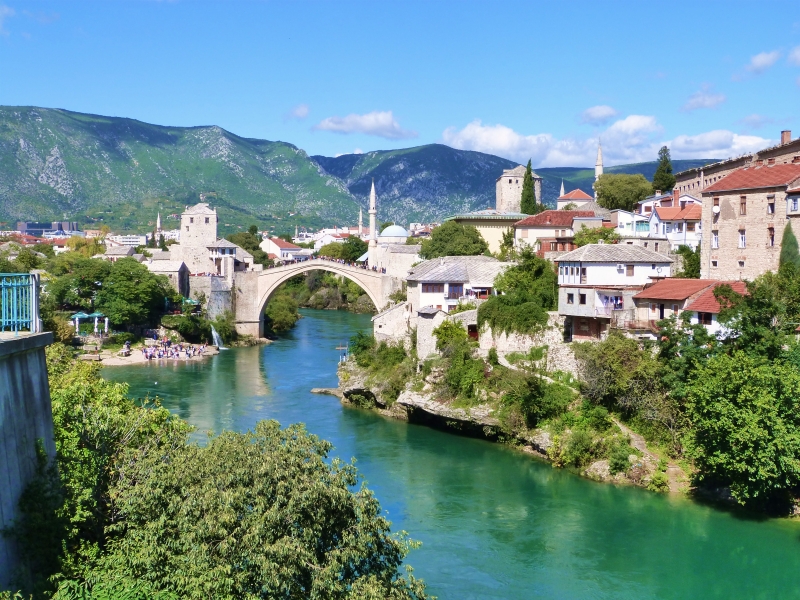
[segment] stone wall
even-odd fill
[[[234,309],[232,294],[230,289],[225,279],[221,277],[201,276],[191,276],[189,280],[190,297],[194,299],[198,298],[200,294],[205,295],[206,301],[206,309],[208,318],[213,319],[225,312],[226,310],[233,311]]]
[[[42,440],[46,454],[55,456],[55,448],[51,404],[44,348],[54,340],[50,332],[9,338],[0,338],[0,529],[11,525],[18,515],[17,506],[20,495],[28,481],[34,475],[37,463],[36,450],[36,440]],[[11,540],[0,535],[0,589],[9,589],[11,577],[19,564],[15,546]]]
[[[542,332],[535,336],[514,333],[508,334],[504,333],[494,334],[489,327],[484,327],[479,336],[479,351],[486,356],[490,348],[495,348],[500,356],[514,352],[526,353],[532,348],[546,345],[548,349],[547,356],[547,369],[551,371],[560,370],[577,375],[578,367],[570,344],[564,341],[564,317],[556,312],[549,312],[547,328]]]
[[[410,342],[410,337],[413,332],[417,320],[416,314],[410,310],[410,306],[408,302],[402,302],[391,307],[379,313],[373,317],[373,332],[376,342],[384,341],[392,343],[401,342],[407,346]]]

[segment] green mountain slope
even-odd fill
[[[88,223],[105,223],[120,229],[143,229],[153,221],[159,206],[164,213],[177,212],[186,204],[198,201],[202,193],[219,209],[223,228],[257,221],[261,224],[289,219],[289,213],[298,213],[311,223],[355,219],[358,208],[350,193],[338,178],[327,176],[303,151],[288,143],[242,138],[215,126],[183,128],[152,125],[129,119],[82,114],[62,110],[27,107],[0,107],[0,222],[28,219],[45,220],[66,217]]]
[[[457,150],[438,143],[401,150],[382,151],[345,155],[334,158],[319,156],[311,156],[326,172],[341,179],[363,207],[367,207],[371,183],[374,177],[378,199],[379,219],[404,223],[438,220],[454,213],[486,208],[495,204],[495,182],[504,169],[513,168],[517,163],[499,157],[478,152]]]

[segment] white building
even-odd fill
[[[275,260],[288,261],[297,259],[300,255],[301,247],[277,237],[263,238],[259,246],[271,259]]]
[[[720,324],[718,318],[721,307],[714,294],[714,289],[720,285],[730,285],[734,292],[742,295],[747,293],[746,285],[744,281],[732,281],[730,282],[716,282],[715,286],[708,289],[692,302],[686,306],[684,310],[691,313],[690,323],[693,325],[698,324],[704,325],[709,333],[715,335],[725,334],[726,328]]]
[[[561,194],[557,199],[557,210],[564,210],[567,206],[574,205],[572,210],[579,210],[584,205],[591,202],[594,202],[594,198],[579,189],[572,190],[568,194],[563,192],[564,187],[562,181]]]
[[[591,244],[558,257],[559,314],[566,316],[566,334],[573,339],[599,339],[605,335],[615,311],[631,310],[635,308],[633,296],[648,284],[658,279],[671,276],[673,258],[636,245],[618,244]]]
[[[688,246],[695,250],[702,240],[702,209],[700,203],[690,203],[683,208],[679,206],[673,207],[656,207],[651,214],[649,222],[649,230],[652,237],[665,237],[669,242],[672,250],[676,250],[681,246]]]
[[[494,285],[495,278],[513,263],[499,261],[495,258],[484,256],[449,256],[426,261],[412,268],[407,277],[408,290],[407,296],[411,311],[431,307],[447,312],[460,302],[464,303],[485,299],[495,294]]]
[[[650,224],[648,218],[642,215],[619,209],[610,211],[610,220],[618,234],[623,237],[648,237],[650,233]]]
[[[147,235],[129,234],[124,235],[110,235],[106,236],[106,241],[112,242],[112,245],[134,247],[147,245]]]

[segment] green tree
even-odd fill
[[[450,320],[446,320],[433,330],[433,335],[437,338],[436,346],[437,350],[441,351],[454,344],[464,343],[468,342],[468,335],[466,329],[459,323]]]
[[[597,203],[610,210],[621,209],[628,211],[633,211],[637,203],[652,194],[652,185],[642,174],[602,174],[595,185],[598,197]]]
[[[683,257],[683,266],[681,271],[675,274],[675,277],[680,278],[692,278],[699,279],[700,277],[701,256],[699,243],[694,251],[689,246],[683,245],[678,248],[675,253]]]
[[[690,453],[698,470],[697,479],[707,485],[730,486],[732,496],[741,504],[763,507],[772,502],[787,502],[790,491],[800,484],[800,374],[794,367],[778,363],[770,363],[762,358],[736,351],[733,355],[722,354],[711,359],[700,368],[688,393],[688,409],[693,428],[690,440]]]
[[[453,221],[446,221],[441,225],[433,229],[430,238],[422,241],[420,255],[425,260],[446,256],[467,256],[484,254],[488,249],[488,245],[474,226],[465,224],[460,224]]]
[[[669,148],[663,145],[658,154],[658,165],[653,177],[652,186],[652,193],[659,191],[664,193],[673,189],[675,185],[676,181],[673,171]]]
[[[113,263],[108,274],[97,294],[96,304],[98,309],[105,314],[114,325],[122,326],[146,324],[154,322],[158,314],[164,311],[169,301],[179,299],[177,292],[173,289],[165,276],[153,274],[142,264],[132,258],[124,258]]]
[[[796,237],[792,230],[791,223],[787,221],[783,234],[781,244],[781,249],[779,261],[779,266],[782,267],[787,264],[791,264],[800,269],[800,251],[798,248],[798,242]]]
[[[96,297],[111,271],[112,263],[103,260],[87,258],[77,253],[68,252],[57,256],[48,263],[47,270],[53,277],[47,282],[46,295],[55,305],[63,309],[78,309],[93,312]]]
[[[271,266],[271,261],[266,253],[260,247],[263,238],[258,233],[258,227],[255,225],[251,225],[247,232],[240,232],[229,235],[226,239],[231,242],[242,248],[253,255],[253,259],[256,264],[261,264],[265,266]]]
[[[167,251],[168,249],[166,243],[164,234],[163,233],[159,235],[159,237],[158,248],[163,251]]]
[[[350,235],[344,242],[338,245],[342,246],[340,256],[344,261],[354,262],[368,251],[368,244],[356,236]]]
[[[341,259],[343,251],[343,243],[335,242],[330,243],[322,246],[317,253],[320,256],[337,259]]]
[[[266,324],[269,330],[275,333],[286,331],[292,328],[300,317],[298,310],[298,304],[294,298],[286,291],[280,291],[269,300],[265,310]]]
[[[243,434],[227,432],[211,439],[205,446],[183,444],[169,451],[167,461],[163,451],[142,452],[120,480],[114,507],[120,519],[109,528],[113,538],[100,566],[104,573],[144,581],[156,588],[188,598],[213,596],[222,599],[254,598],[397,599],[425,598],[424,585],[410,575],[400,576],[399,567],[413,545],[404,534],[393,535],[374,495],[363,486],[354,491],[360,479],[354,466],[339,460],[327,461],[332,445],[306,432],[301,424],[282,429],[276,421],[261,421],[252,432]]]
[[[529,159],[523,179],[523,183],[521,195],[521,212],[530,215],[538,214],[544,210],[544,206],[538,202],[535,193],[534,181],[532,175],[531,160]]]
[[[621,237],[614,228],[599,227],[587,228],[584,224],[580,230],[575,233],[574,238],[574,242],[577,247],[581,247],[590,244],[595,244],[601,242],[608,244],[618,243]]]

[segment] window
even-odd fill
[[[713,197],[713,206],[718,207],[720,206],[720,199],[719,197],[715,197],[714,199]]]
[[[644,242],[644,248],[648,248],[648,242]]]
[[[509,179],[509,184],[511,184],[512,183],[512,179]]]
[[[717,231],[712,231],[712,238],[711,240],[713,249],[718,249],[719,247],[719,232]]]
[[[651,265],[651,269],[654,270],[656,269],[656,264],[654,263],[652,264]]]
[[[675,314],[677,315],[679,308],[680,307],[676,304],[673,304],[672,307],[673,314]]]
[[[463,284],[459,283],[449,283],[448,286],[448,299],[457,299],[463,296]]]
[[[559,275],[563,275],[564,268],[563,266],[559,266]]]
[[[651,213],[652,211],[652,207],[650,206],[646,206],[645,209],[645,213]]]
[[[695,230],[695,224],[694,222],[690,222],[686,224],[686,228],[687,232],[694,232]]]
[[[185,228],[187,232],[189,231],[189,227],[188,224]]]
[[[682,233],[683,229],[683,223],[676,223],[675,227],[675,231],[678,233]]]
[[[745,209],[747,208],[746,201],[746,196],[740,196],[740,215],[746,215],[747,210]]]
[[[626,265],[626,276],[628,277],[632,277],[634,274],[634,265]]]
[[[712,325],[712,314],[705,312],[698,312],[698,322],[703,325]]]
[[[739,242],[738,247],[741,248],[746,248],[746,230],[740,228],[739,233]]]
[[[558,246],[557,242],[550,242],[550,250],[552,251],[556,251]]]
[[[574,294],[572,293],[568,293],[567,296],[567,304],[574,304]]]
[[[521,229],[521,238],[527,238],[528,236],[528,230],[526,229]]]
[[[739,268],[744,268],[745,264],[745,261],[743,260],[739,260],[738,263]]]
[[[711,266],[714,268],[716,268],[718,265],[718,261],[716,260],[712,260],[711,262]]]
[[[660,243],[656,242],[654,244],[654,251],[657,252],[659,251],[659,244]]]
[[[793,198],[791,201],[791,210],[793,211],[797,211],[798,209],[798,200],[797,198]]]
[[[190,223],[194,223],[194,221],[193,217],[190,217]]]
[[[653,314],[654,313],[657,311],[657,305],[653,303],[653,304],[650,305],[650,310]]]
[[[775,232],[774,227],[768,227],[768,244],[767,242],[768,247],[774,247],[775,243]]]
[[[586,294],[584,293],[580,293],[579,296],[579,304],[584,305],[586,304]]]
[[[209,222],[210,222],[208,217],[205,217],[205,224],[209,224]]]
[[[773,199],[773,201],[767,203],[767,214],[775,214],[775,203]]]
[[[444,283],[422,283],[422,293],[444,293]]]
[[[581,266],[580,271],[580,283],[582,284],[586,284],[587,282],[587,268]]]

